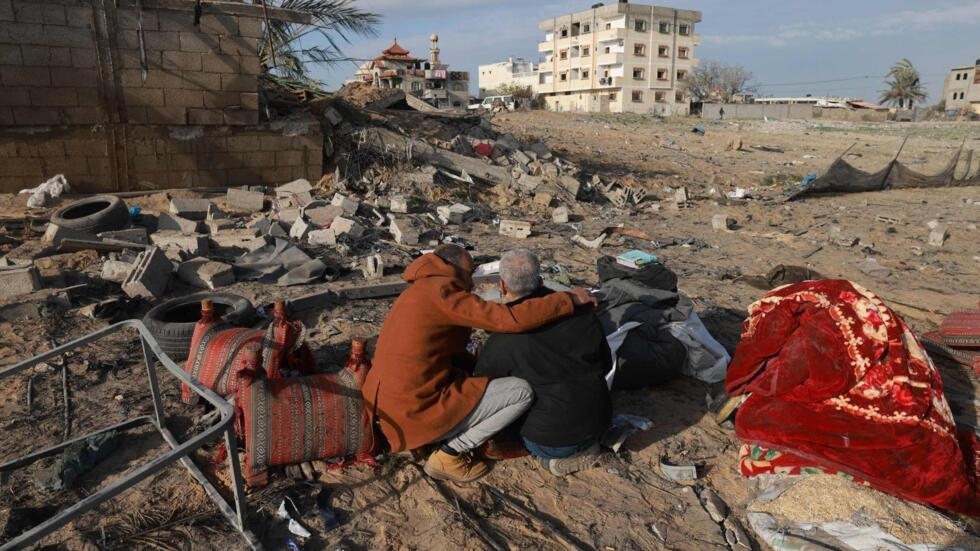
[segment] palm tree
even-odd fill
[[[896,105],[900,108],[912,108],[915,102],[923,102],[928,96],[920,80],[920,76],[918,71],[906,57],[901,60],[893,65],[887,74],[885,83],[889,88],[881,92],[879,102],[888,105]]]
[[[323,84],[309,75],[310,64],[331,65],[345,60],[339,44],[343,43],[350,44],[350,35],[367,36],[376,36],[376,26],[380,21],[380,15],[361,10],[353,6],[355,0],[264,0],[266,6],[288,9],[309,14],[312,20],[311,24],[305,24],[269,19],[259,46],[259,57],[264,69],[263,78],[268,81],[287,82],[291,84],[318,89]],[[311,39],[322,38],[319,44],[310,44]],[[263,0],[253,0],[255,4]]]

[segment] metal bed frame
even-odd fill
[[[128,475],[60,512],[46,521],[0,545],[0,551],[24,548],[38,541],[151,476],[179,461],[202,486],[207,494],[251,549],[260,550],[262,545],[246,527],[246,502],[241,471],[237,458],[237,441],[233,425],[234,409],[229,403],[192,378],[166,355],[141,321],[135,319],[120,322],[60,346],[0,371],[0,380],[62,355],[66,352],[94,342],[128,328],[136,328],[140,334],[143,352],[155,414],[136,417],[18,458],[0,465],[0,472],[22,468],[42,458],[57,454],[62,449],[102,433],[129,428],[146,422],[154,426],[172,450],[142,466]],[[170,373],[214,406],[221,415],[216,424],[185,442],[179,442],[165,425],[165,413],[154,363],[151,359],[151,353]],[[231,472],[234,506],[224,499],[216,488],[190,458],[190,454],[223,435],[228,452],[228,466]]]

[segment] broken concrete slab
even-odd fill
[[[192,256],[207,256],[209,252],[209,245],[208,236],[201,234],[186,235],[178,232],[170,231],[162,231],[151,234],[151,241],[153,245],[162,249],[171,250],[180,250],[185,251]]]
[[[170,213],[161,212],[158,217],[158,231],[176,231],[188,235],[197,233],[200,225],[198,221],[187,218]],[[201,219],[206,218],[206,210],[204,215]]]
[[[533,202],[534,204],[543,207],[549,207],[554,199],[554,195],[550,193],[544,192],[538,192],[534,194]]]
[[[277,187],[276,188],[276,197],[290,197],[305,193],[310,193],[313,188],[308,180],[301,178]]]
[[[33,292],[42,288],[40,276],[36,267],[32,264],[0,268],[0,296],[5,297],[16,296]]]
[[[551,151],[544,143],[540,142],[535,142],[530,145],[527,149],[535,153],[537,157],[543,160],[550,160],[553,156]]]
[[[357,211],[360,205],[360,200],[354,197],[345,195],[340,193],[336,193],[331,200],[331,204],[342,208],[344,213],[349,216],[356,214]]]
[[[834,225],[829,228],[828,237],[829,241],[832,243],[842,247],[853,247],[859,243],[859,238],[849,235],[845,235],[839,226]]]
[[[310,231],[307,235],[308,244],[313,246],[322,245],[336,245],[336,232],[332,229],[328,228],[324,229]]]
[[[563,224],[569,222],[569,210],[567,206],[558,206],[552,213],[552,223],[558,223]]]
[[[41,240],[58,246],[64,239],[91,240],[95,239],[94,235],[60,226],[53,223],[49,223]]]
[[[178,216],[190,220],[204,220],[212,204],[210,200],[199,198],[172,198],[170,204],[170,214]]]
[[[416,245],[419,241],[419,232],[410,218],[393,218],[390,224],[389,229],[397,243],[408,245]]]
[[[526,174],[515,180],[516,187],[522,191],[528,193],[534,193],[543,183],[543,179],[539,177]]]
[[[246,229],[235,229],[231,230],[223,231],[218,234],[211,234],[210,239],[217,247],[226,248],[242,248],[250,250],[252,242],[265,243],[260,239],[256,239],[256,235],[254,230]],[[284,230],[276,223],[272,222],[282,233],[281,237],[286,237]]]
[[[209,218],[206,223],[209,233],[213,235],[221,233],[221,232],[235,229],[236,225],[234,220],[223,218]]]
[[[104,241],[113,241],[118,242],[131,243],[144,246],[149,244],[149,235],[146,228],[142,227],[137,227],[123,230],[111,231],[99,233],[97,236]]]
[[[712,227],[715,231],[730,231],[734,228],[736,224],[735,220],[728,216],[727,214],[721,213],[713,216],[711,221]]]
[[[229,209],[236,212],[245,212],[250,213],[263,211],[265,204],[265,197],[263,193],[256,191],[252,191],[235,188],[228,188],[226,196],[226,204]]]
[[[865,274],[878,279],[884,279],[891,275],[891,270],[888,268],[882,265],[875,259],[871,257],[868,257],[857,266],[860,271]]]
[[[520,239],[525,239],[530,236],[532,227],[531,222],[511,220],[500,220],[499,234],[505,236]]]
[[[334,205],[328,205],[309,209],[304,209],[304,214],[311,224],[318,227],[328,227],[337,217],[345,215],[342,207]]]
[[[341,217],[336,217],[332,223],[330,229],[334,230],[337,236],[347,234],[355,238],[358,238],[362,236],[364,232],[364,228],[355,221],[349,218]]]
[[[236,280],[231,265],[204,258],[194,258],[181,263],[177,271],[177,275],[182,281],[199,288],[213,290],[217,288],[233,284]]]
[[[136,265],[123,282],[122,289],[128,296],[155,299],[161,298],[165,292],[173,270],[173,266],[160,248],[154,246],[148,248],[137,256]]]
[[[287,226],[291,226],[295,221],[301,217],[301,210],[297,207],[291,207],[289,208],[281,209],[278,214],[278,218],[279,222]]]
[[[377,254],[364,258],[362,265],[362,272],[367,280],[377,280],[383,277],[384,262],[381,256]]]
[[[518,149],[514,150],[511,156],[512,161],[518,164],[523,165],[527,165],[533,160],[521,151]]]
[[[559,169],[555,165],[548,163],[541,165],[541,171],[540,175],[545,181],[552,182],[556,182],[558,178],[559,174]]]

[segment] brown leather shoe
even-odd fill
[[[489,467],[486,463],[473,459],[472,455],[465,453],[455,456],[449,454],[441,450],[437,450],[430,455],[423,468],[424,472],[429,476],[438,480],[446,480],[458,483],[466,483],[474,481],[488,473]]]

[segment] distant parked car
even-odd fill
[[[516,108],[515,99],[510,95],[505,95],[501,96],[488,96],[478,103],[469,104],[468,109],[472,110],[485,109],[489,110],[494,109],[505,109],[513,112]]]

